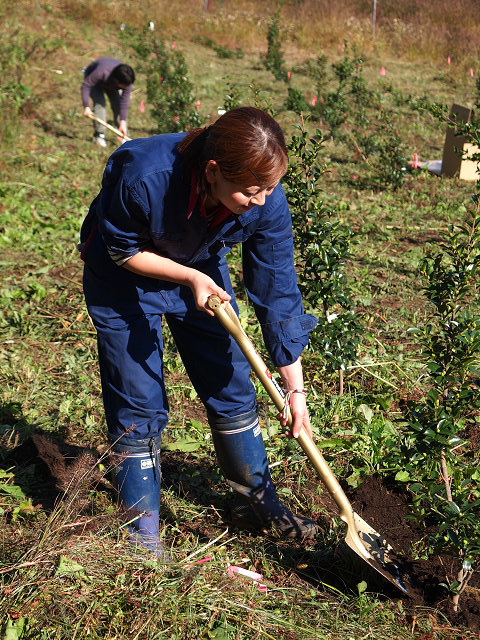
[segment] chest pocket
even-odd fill
[[[181,263],[187,263],[198,250],[203,243],[203,238],[193,233],[168,233],[155,234],[153,238],[153,243],[156,251],[161,255]]]

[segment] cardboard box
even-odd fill
[[[463,147],[463,158],[460,165],[459,178],[463,180],[476,181],[480,179],[479,165],[479,161],[468,159],[475,155],[480,155],[480,148],[477,146],[466,142]]]
[[[460,172],[460,168],[462,161],[462,151],[467,141],[466,137],[458,134],[456,126],[452,127],[447,124],[446,134],[443,153],[441,175],[447,177],[457,177]],[[449,119],[457,123],[468,123],[471,117],[471,110],[465,107],[455,104],[453,104],[451,109]]]

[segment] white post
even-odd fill
[[[373,37],[375,40],[376,21],[376,10],[377,0],[373,0],[373,12],[372,23],[373,33]]]

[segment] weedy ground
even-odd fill
[[[302,569],[306,555],[323,561],[342,538],[343,528],[331,518],[332,505],[295,443],[283,439],[263,390],[257,386],[268,450],[280,496],[293,509],[318,517],[325,529],[316,545],[296,544],[228,529],[228,490],[216,467],[204,413],[167,334],[165,364],[172,419],[164,442],[163,535],[175,561],[168,570],[128,547],[111,485],[93,327],[86,312],[82,294],[82,268],[76,247],[81,222],[99,188],[105,160],[119,142],[111,135],[106,151],[91,145],[91,123],[82,117],[80,98],[81,69],[98,55],[112,55],[136,64],[120,33],[119,22],[138,21],[148,14],[160,25],[163,17],[147,4],[143,15],[129,2],[95,3],[39,2],[1,7],[2,57],[14,62],[12,82],[31,91],[19,114],[7,104],[0,160],[1,334],[0,469],[0,610],[5,638],[135,639],[176,638],[329,638],[474,638],[474,632],[453,628],[443,614],[432,609],[409,613],[401,600],[367,593],[353,574],[340,589],[334,563],[331,575],[316,579]],[[381,438],[394,427],[402,400],[420,394],[421,360],[406,330],[424,321],[427,311],[421,292],[418,263],[449,223],[462,221],[474,189],[472,184],[405,167],[405,178],[398,189],[368,185],[369,168],[356,152],[353,141],[338,143],[327,139],[323,145],[324,199],[338,220],[349,224],[356,233],[348,274],[365,331],[357,361],[346,373],[346,394],[338,396],[336,379],[319,379],[305,354],[306,381],[315,436],[334,449],[323,449],[338,476],[354,485],[381,466],[382,451],[374,451],[375,433]],[[289,25],[284,55],[292,83],[310,100],[314,95],[310,79],[300,71],[305,60],[324,52],[331,64],[340,58],[342,41],[352,36],[365,45],[364,75],[369,86],[384,87],[384,98],[395,112],[395,123],[410,157],[416,152],[421,160],[441,160],[445,126],[394,101],[394,91],[472,107],[475,103],[475,79],[468,74],[469,60],[450,67],[437,51],[434,63],[414,54],[412,37],[403,57],[394,55],[384,39],[373,44],[346,21],[335,26],[325,48],[302,31],[303,40],[293,38],[294,24]],[[223,9],[196,14],[195,35],[202,34],[201,18],[223,46],[243,47],[244,56],[222,61],[210,47],[202,46],[165,6],[165,35],[184,52],[205,122],[214,120],[230,82],[236,85],[245,104],[253,101],[252,84],[274,108],[289,136],[300,117],[281,108],[287,94],[286,84],[276,82],[262,64],[268,20],[276,6],[268,2],[269,14],[260,18],[246,2],[237,10],[225,1]],[[130,110],[130,136],[141,137],[155,133],[145,96],[146,78],[137,77]],[[243,321],[258,346],[260,337],[237,280],[239,255],[230,258],[237,285]],[[251,581],[228,577],[226,566],[237,565],[262,574],[267,592]],[[36,455],[41,450],[51,465],[42,466]],[[254,24],[254,37],[238,23]],[[187,26],[193,17],[184,11]]]

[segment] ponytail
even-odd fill
[[[210,191],[210,186],[206,179],[205,171],[207,163],[209,159],[206,151],[208,148],[208,138],[211,127],[207,127],[191,129],[178,145],[178,149],[183,158],[186,167],[191,170],[195,174],[200,197],[204,202]]]
[[[209,131],[211,127],[197,128],[190,130],[178,145],[178,149],[182,156],[186,165],[193,169],[203,155],[203,151],[206,143]]]

